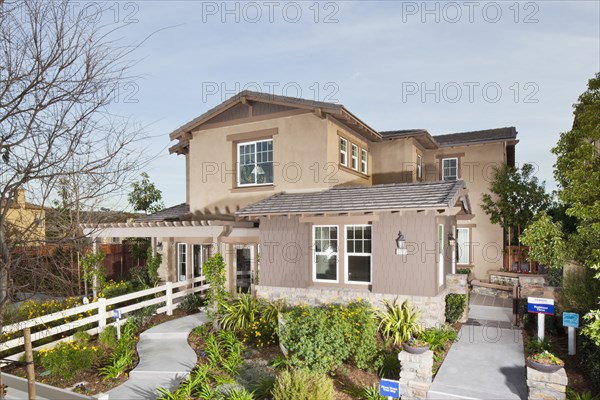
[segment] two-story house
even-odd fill
[[[186,158],[186,202],[133,223],[87,228],[97,236],[150,236],[163,255],[162,277],[169,280],[179,280],[201,274],[202,263],[212,252],[221,251],[229,265],[228,283],[231,290],[253,291],[259,296],[271,298],[286,297],[291,302],[326,302],[361,297],[376,303],[384,297],[408,298],[426,311],[426,320],[433,324],[442,318],[445,293],[445,276],[459,267],[470,267],[478,277],[502,264],[502,229],[491,224],[479,207],[482,193],[487,190],[496,164],[514,163],[515,129],[511,128],[433,136],[424,130],[377,132],[341,105],[245,91],[233,97],[172,132],[169,137],[177,142],[169,151]]]

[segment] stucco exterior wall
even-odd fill
[[[481,208],[482,194],[488,192],[490,184],[494,177],[494,167],[504,164],[506,159],[506,151],[504,143],[489,143],[491,144],[445,148],[438,150],[436,154],[438,164],[441,157],[445,155],[460,155],[460,173],[459,178],[463,179],[468,190],[473,217],[472,219],[458,219],[457,227],[471,228],[471,261],[467,266],[472,267],[474,278],[479,279],[486,279],[488,270],[498,269],[502,268],[503,230],[499,225],[491,223],[489,217]]]
[[[403,183],[414,182],[416,175],[416,146],[412,138],[404,138],[406,139],[388,140],[372,144],[373,162],[373,184]]]

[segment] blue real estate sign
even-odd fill
[[[541,314],[554,315],[554,300],[552,299],[544,298],[528,297],[528,312],[530,313]]]
[[[385,396],[392,398],[400,398],[400,384],[398,380],[381,379],[380,384],[380,395]]]
[[[563,314],[563,326],[568,327],[578,328],[579,326],[579,314],[575,313],[571,313],[565,312]]]

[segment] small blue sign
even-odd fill
[[[578,328],[579,326],[579,314],[575,313],[571,313],[565,312],[563,314],[563,326],[568,327]]]
[[[398,380],[381,379],[380,384],[380,395],[389,397],[394,398],[400,398],[400,384]]]
[[[114,310],[113,311],[113,315],[114,319],[121,319],[121,311],[117,309],[116,309]]]
[[[528,300],[528,312],[531,313],[541,314],[554,315],[554,299],[539,298],[529,297]]]

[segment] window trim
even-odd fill
[[[340,258],[339,260],[340,240],[340,230],[338,225],[313,225],[312,228],[312,282],[329,283],[339,283],[339,266]],[[336,255],[336,280],[324,279],[317,279],[317,263],[316,261],[317,255],[325,255],[321,252],[317,253],[316,248],[316,233],[316,228],[337,228],[337,250],[334,254]]]
[[[444,224],[439,223],[438,226],[438,248],[439,246],[438,253],[438,287],[443,285],[444,281],[444,273],[445,269],[444,260]]]
[[[354,171],[359,171],[358,168],[358,152],[359,148],[357,144],[352,143],[351,146],[351,169],[356,170]],[[354,154],[354,150],[356,150],[356,154]]]
[[[340,165],[346,166],[347,168],[348,164],[348,140],[342,137],[340,137],[339,148],[340,146]],[[345,143],[346,149],[342,151],[342,142]],[[342,156],[343,154],[344,162],[342,162],[342,161]]]
[[[459,265],[471,265],[471,256],[470,258],[471,249],[470,234],[471,229],[467,227],[458,227],[456,228],[457,234],[456,233],[457,245],[457,249],[459,249],[458,236],[459,238],[458,231],[460,230],[464,230],[467,232],[466,235],[467,242],[466,243],[466,249],[467,251],[466,256],[467,260],[465,264],[465,262],[460,262],[459,256],[457,253],[456,264]]]
[[[344,283],[348,284],[367,285],[371,285],[373,281],[373,247],[372,249],[373,241],[373,228],[371,224],[351,224],[347,225],[344,225]],[[348,252],[347,247],[348,240],[347,229],[349,227],[371,227],[371,253],[364,253]],[[357,281],[353,281],[349,279],[349,266],[348,257],[353,255],[357,256],[363,256],[369,254],[370,264],[369,266],[370,270],[370,282]]]
[[[368,151],[362,148],[360,150],[360,172],[366,175],[368,174]]]
[[[417,180],[421,181],[422,179],[422,157],[421,155],[417,153]]]
[[[188,244],[184,242],[178,242],[177,245],[177,281],[179,282],[187,280],[188,266]],[[185,272],[184,279],[181,279],[180,269],[181,265],[181,258],[182,252],[179,250],[184,249],[183,253],[185,256],[185,260],[183,263],[185,267]]]
[[[459,164],[458,157],[449,157],[447,158],[442,158],[441,161],[441,173],[442,181],[454,181],[459,179]],[[445,168],[444,167],[444,162],[448,160],[455,160],[456,162],[456,172],[455,179],[451,180],[450,179],[446,180],[445,177],[446,179],[444,172]]]
[[[274,170],[273,173],[273,182],[268,183],[241,183],[241,176],[240,172],[241,162],[240,158],[241,156],[240,151],[240,147],[255,144],[255,150],[254,152],[255,160],[254,164],[256,169],[258,163],[256,155],[257,153],[257,144],[264,142],[271,142],[271,146],[272,148],[271,152],[274,153],[273,142],[273,138],[266,138],[264,139],[260,139],[240,142],[236,143],[236,163],[237,161],[236,170],[236,180],[237,188],[255,187],[270,186],[274,186]],[[271,161],[274,167],[274,160]],[[256,182],[256,173],[254,177]]]

